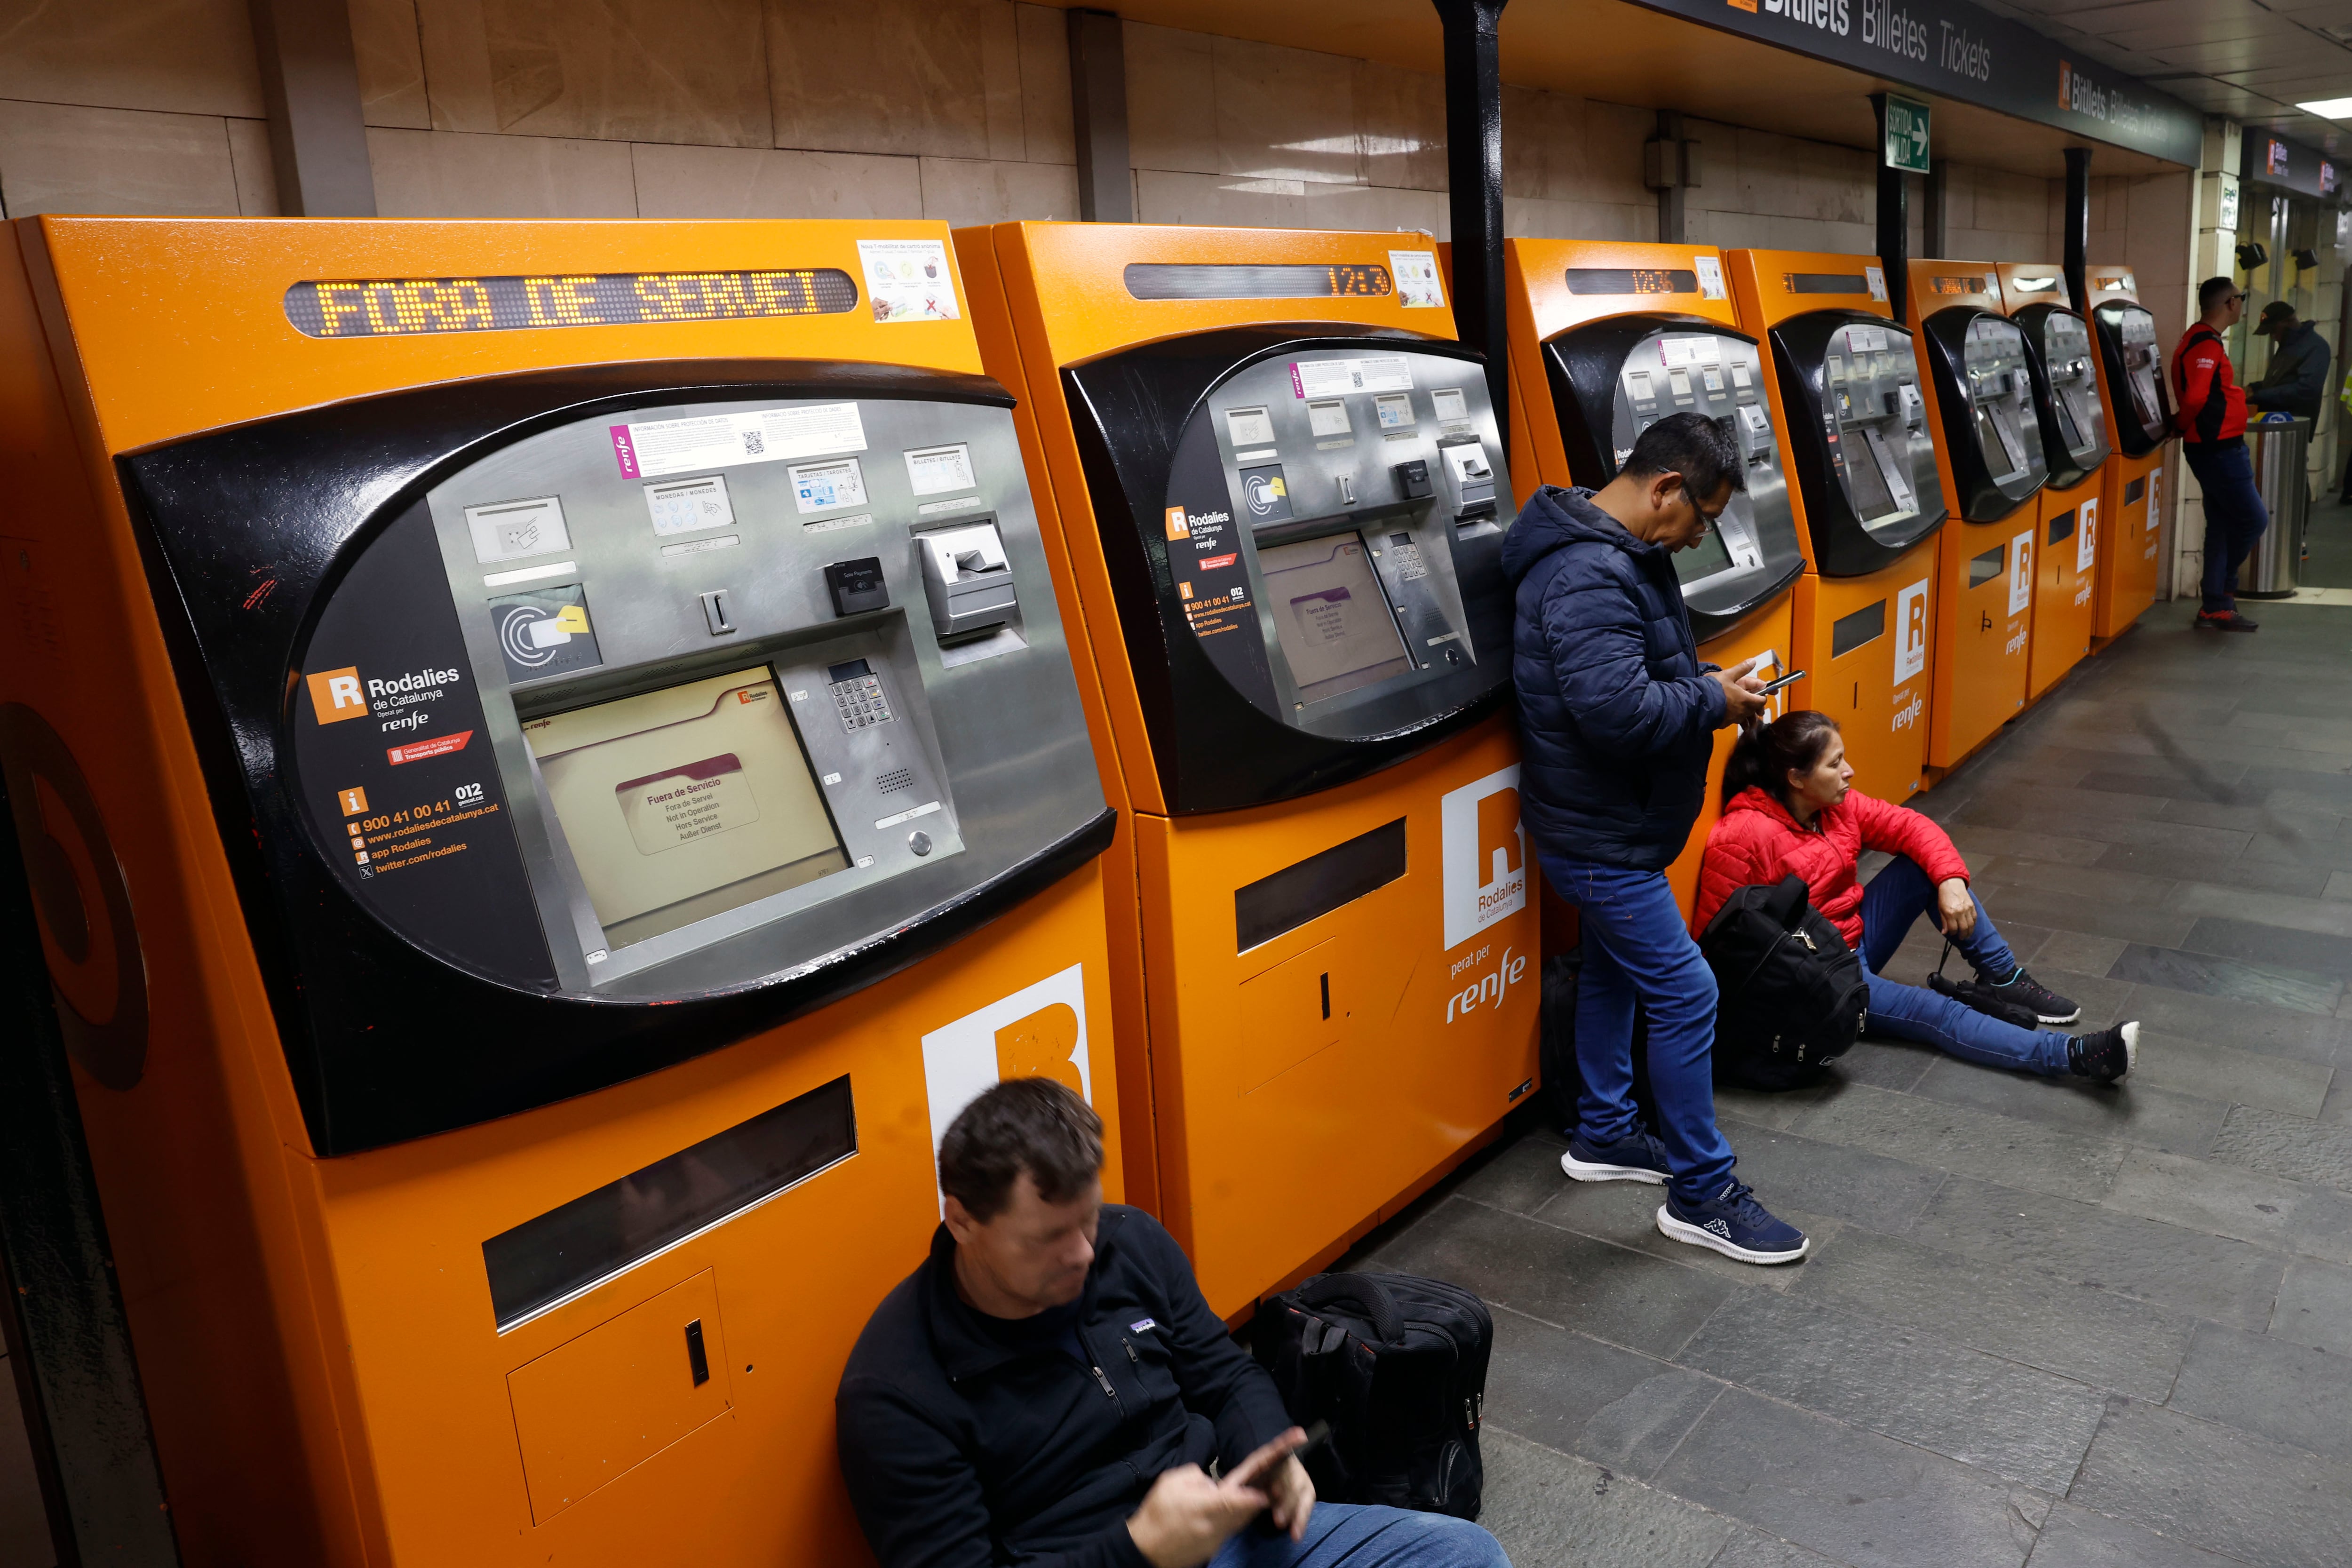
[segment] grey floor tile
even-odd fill
[[[2174,877],[2009,856],[2001,858],[1996,875],[2003,886],[2133,904],[2159,903],[2177,880]]]
[[[2131,1074],[2132,1083],[2224,1104],[2248,1103],[2315,1118],[2326,1101],[2336,1070],[2326,1066],[2231,1047],[2142,1026],[2138,1060]]]
[[[1976,1175],[2036,1190],[2094,1200],[2105,1192],[2126,1152],[2126,1143],[2106,1137],[2087,1137],[1958,1104],[1853,1084],[1796,1117],[1790,1130],[1818,1141],[1843,1145],[1920,1166]],[[2034,1082],[2026,1087],[2054,1092],[2051,1086]]]
[[[2025,831],[1978,823],[1963,823],[1950,829],[1955,844],[1973,864],[1980,858],[2015,854],[2043,860],[2084,865],[2095,863],[2110,847],[2105,841]]]
[[[1769,1206],[1829,1216],[1890,1234],[1900,1234],[1908,1229],[1948,1178],[1946,1173],[1839,1144],[1822,1142],[1798,1134],[1727,1121],[1722,1126],[1738,1155],[1738,1173]]]
[[[1837,1247],[1808,1264],[1790,1294],[1858,1316],[1906,1327],[2103,1388],[2160,1400],[2168,1393],[2188,1343],[2193,1320],[2178,1312],[2032,1270],[1997,1265],[1904,1239],[1856,1230],[1843,1234]]]
[[[2264,893],[2236,887],[2211,886],[2185,878],[2170,900],[2175,909],[2196,915],[2221,917],[2343,937],[2352,938],[2352,907],[2317,896],[2296,897],[2282,893]]]
[[[2352,1357],[2352,1268],[2300,1258],[2291,1263],[2282,1284],[2268,1333],[2289,1342]]]
[[[2346,1541],[2352,1540],[2352,1467],[2232,1429],[2143,1404],[2119,1401],[2101,1429],[2068,1500],[2183,1541],[2269,1568],[2343,1568]]]
[[[2230,1001],[2158,986],[2136,987],[2123,1005],[2126,1016],[2137,1018],[2147,1029],[2332,1066],[2346,1037],[2343,1023],[2288,1009]]]
[[[2331,874],[2326,868],[2240,858],[2236,852],[2189,853],[2175,848],[2160,848],[2134,845],[2113,845],[2095,863],[2097,867],[2150,874],[2169,874],[2179,880],[2286,896],[2320,897]],[[2260,819],[2263,815],[2258,809],[2201,806],[2198,810],[2215,813],[2242,810]]]
[[[2352,1196],[2332,1188],[2293,1182],[2242,1168],[2147,1151],[2131,1152],[2101,1205],[2119,1212],[2251,1243],[2275,1251],[2352,1265]]]
[[[1836,1568],[1836,1562],[1759,1531],[1742,1528],[1738,1530],[1708,1568]]]
[[[1495,1341],[1484,1415],[1487,1423],[1562,1452],[1573,1453],[1627,1475],[1653,1476],[1721,1390],[1721,1384],[1697,1373],[1553,1326],[1503,1308],[1494,1311]]]
[[[2243,831],[2203,826],[2171,820],[2147,812],[2114,814],[2093,803],[2069,806],[2048,805],[2013,810],[2005,805],[1978,802],[1963,814],[1963,820],[1976,826],[1996,826],[2110,844],[2131,844],[2155,850],[2198,856],[2234,856],[2242,854],[2252,835]],[[2142,796],[2141,805],[2161,809],[2168,802]]]
[[[2265,963],[2248,963],[2135,942],[2110,969],[2110,976],[2137,984],[2330,1016],[2344,995],[2343,983],[2330,976]]]
[[[2053,759],[2081,756],[2093,763],[2091,768],[2075,781],[2077,788],[2159,794],[2184,800],[2225,796],[2245,772],[2247,764],[2221,753],[2203,754],[2184,751],[2167,752],[2153,749],[2147,753],[2100,753],[2061,745],[2047,747],[2041,755]],[[2181,787],[2157,787],[2168,784]]]
[[[2000,826],[2001,812],[2013,811],[2021,815],[2040,811],[2094,813],[2113,818],[2156,818],[2162,810],[2161,799],[2142,795],[2024,783],[1977,789],[1972,805],[1963,814],[1966,821]]]
[[[1662,1354],[1678,1347],[1735,1286],[1713,1276],[1560,1228],[1451,1197],[1379,1250],[1380,1266],[1453,1281],[1495,1302],[1551,1323],[1578,1327],[1633,1349]]]
[[[2201,1155],[2209,1147],[2227,1111],[2224,1103],[2189,1098],[2128,1079],[2118,1084],[2103,1086],[2073,1076],[2049,1079],[2003,1072],[1946,1058],[1937,1062],[1913,1089],[1914,1096],[1991,1112],[2014,1121],[2190,1155]],[[2054,1190],[2039,1183],[2019,1182],[1998,1172],[1971,1172],[2038,1190]],[[2086,1001],[2086,1023],[2096,1019]]]
[[[1801,1545],[1863,1568],[2019,1568],[2032,1547],[2035,1531],[2053,1501],[2046,1496],[1924,1450],[1732,1389],[1715,1404],[1659,1476],[1660,1487]]]
[[[1599,1466],[1489,1427],[1480,1446],[1485,1469],[1484,1506],[1479,1522],[1493,1532],[1517,1568],[1708,1568],[1738,1528],[1730,1521]]]
[[[1665,1196],[1661,1187],[1628,1183],[1585,1184],[1570,1182],[1538,1212],[1540,1222],[1642,1253],[1680,1268],[1696,1270],[1746,1289],[1785,1289],[1802,1265],[1762,1268],[1742,1263],[1705,1248],[1670,1239],[1659,1232],[1654,1217]],[[1773,1213],[1806,1232],[1817,1255],[1843,1226],[1832,1216],[1807,1214],[1794,1205],[1773,1205]]]
[[[1454,1184],[1452,1190],[1457,1196],[1521,1215],[1531,1215],[1570,1184],[1559,1163],[1564,1145],[1548,1136],[1523,1137],[1498,1150]]]
[[[2103,976],[2127,945],[2121,940],[2071,932],[2053,932],[2030,961],[2021,956],[2021,962],[2034,967],[2094,976]]]
[[[2166,907],[2128,905],[2078,894],[2007,885],[1996,875],[1977,879],[1976,889],[1998,920],[2019,921],[2053,930],[2112,937],[2129,942],[2168,946],[2183,937],[2194,921]]]
[[[1816,1085],[1797,1089],[1772,1091],[1748,1089],[1727,1083],[1717,1084],[1715,1100],[1718,1119],[1736,1120],[1756,1126],[1783,1128],[1811,1105],[1818,1103],[1831,1090]]]
[[[1872,1037],[1867,1034],[1830,1067],[1830,1077],[1838,1084],[1858,1083],[1899,1092],[1908,1090],[1937,1059],[1937,1053],[1931,1048],[1906,1042]]]
[[[2295,837],[2257,833],[2243,852],[2243,858],[2253,861],[2265,861],[2309,867],[2324,867],[2331,870],[2352,868],[2352,843],[2335,841],[2317,841]],[[2290,796],[2290,792],[2281,791],[2280,798],[2311,798],[2305,795]],[[2335,804],[2337,797],[2331,795],[2319,798],[2327,804]]]
[[[2187,951],[2330,976],[2340,982],[2352,975],[2352,937],[2326,934],[2273,924],[2215,916],[2200,917],[2183,945]]]
[[[2352,1459],[2352,1357],[2294,1344],[2282,1339],[2207,1322],[2199,1328],[2169,1401],[2171,1407],[2341,1461]]]
[[[1740,1386],[1984,1468],[2010,1479],[2063,1496],[2099,1426],[2105,1394],[2071,1380],[1948,1342],[1939,1335],[1899,1329],[1796,1299],[1750,1291],[1728,1299],[1678,1355],[1684,1363]]]
[[[2210,1159],[2296,1180],[2352,1191],[2352,1126],[2326,1123],[2259,1107],[2242,1105],[2232,1107],[2210,1154]]]
[[[2241,1559],[2221,1557],[2188,1543],[2160,1536],[2125,1522],[2062,1501],[2044,1522],[2027,1568],[2239,1568]]]
[[[2035,1269],[2063,1279],[2123,1292],[2182,1312],[2259,1331],[2267,1323],[2286,1259],[2252,1244],[2075,1201],[2029,1193],[1969,1178],[1954,1178],[1937,1194],[1910,1234],[1924,1244],[2011,1268]]]

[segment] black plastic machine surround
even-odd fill
[[[1968,389],[1967,343],[1971,325],[1981,320],[2013,325],[2010,319],[1980,307],[1954,304],[1927,316],[1920,336],[1925,342],[1927,372],[1935,377],[1943,451],[1948,461],[1957,495],[1955,510],[1966,522],[1987,523],[2003,521],[2030,500],[2046,480],[2039,480],[2024,496],[2013,496],[2002,489],[1987,468],[1974,421],[1975,403]]]
[[[2052,317],[2063,316],[2081,321],[2080,313],[2053,300],[2026,306],[2012,317],[2024,332],[2028,348],[2027,360],[2048,472],[2047,486],[2053,489],[2068,489],[2085,480],[2109,455],[2104,420],[2094,422],[2093,432],[2098,449],[2098,460],[2085,466],[2076,461],[2057,417],[2056,396],[2044,355],[2045,330]],[[2085,323],[2085,337],[2093,335]]]
[[[1258,709],[1217,669],[1188,628],[1161,521],[1181,441],[1212,393],[1238,372],[1274,356],[1390,344],[1484,367],[1482,356],[1449,340],[1334,321],[1239,326],[1146,344],[1063,369],[1064,387],[1164,800],[1176,816],[1235,809],[1295,798],[1379,772],[1463,731],[1496,708],[1509,689],[1509,602],[1499,575],[1484,595],[1464,586],[1470,627],[1500,627],[1497,637],[1473,642],[1474,656],[1496,679],[1469,702],[1428,706],[1383,731],[1348,740],[1320,735],[1284,724]]]
[[[1572,481],[1579,487],[1598,489],[1616,478],[1619,468],[1613,440],[1618,375],[1627,358],[1643,340],[1659,331],[1687,331],[1756,343],[1755,338],[1712,320],[1676,312],[1639,312],[1608,317],[1558,334],[1544,343],[1543,362]],[[1768,606],[1803,574],[1804,561],[1800,552],[1778,574],[1759,580],[1755,588],[1739,604],[1712,612],[1688,607],[1695,638],[1703,643],[1732,632],[1752,615]]]
[[[2169,377],[2163,373],[2161,352],[2152,336],[2152,313],[2134,300],[2105,300],[2093,308],[2092,320],[2103,367],[2103,386],[2113,405],[2119,447],[2126,457],[2138,458],[2152,452],[2170,437],[2175,412],[2170,401]],[[2151,330],[2147,348],[2154,367],[2151,375],[2158,424],[2151,427],[2132,390],[2133,370],[2124,328],[2126,318],[2131,314],[2148,318]]]
[[[1770,328],[1769,340],[1786,418],[1790,461],[1801,489],[1816,572],[1824,576],[1862,576],[1885,568],[1941,526],[1949,513],[1941,503],[1932,513],[1923,511],[1902,531],[1872,533],[1855,512],[1836,468],[1837,418],[1829,403],[1826,362],[1833,334],[1849,325],[1903,331],[1885,316],[1861,310],[1826,310],[1796,315]]]
[[[1013,400],[992,380],[835,362],[702,362],[601,366],[486,378],[334,404],[117,458],[225,848],[315,1151],[337,1155],[465,1126],[608,1086],[703,1054],[828,1004],[910,966],[1079,868],[1109,845],[1116,814],[1107,811],[923,916],[846,946],[823,962],[723,991],[655,1004],[555,996],[551,970],[543,982],[504,984],[466,972],[393,931],[345,891],[318,858],[283,773],[300,682],[290,676],[331,593],[369,543],[441,480],[504,445],[584,416],[650,402],[720,402],[763,396],[926,400],[1010,407]]]

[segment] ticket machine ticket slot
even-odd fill
[[[1003,544],[993,522],[979,522],[919,534],[917,540],[933,628],[942,641],[971,637],[1005,626],[1018,609],[1018,596]]]
[[[1441,441],[1438,446],[1441,477],[1446,491],[1446,503],[1456,521],[1495,517],[1496,510],[1494,471],[1486,458],[1483,444],[1475,437]]]

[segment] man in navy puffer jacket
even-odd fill
[[[1714,1122],[1711,1057],[1717,989],[1663,875],[1683,848],[1700,809],[1715,731],[1763,711],[1750,662],[1728,672],[1700,663],[1670,553],[1697,544],[1743,482],[1743,465],[1733,437],[1703,415],[1680,413],[1642,432],[1617,477],[1601,490],[1541,489],[1521,511],[1504,545],[1504,569],[1515,586],[1514,673],[1523,734],[1522,808],[1547,879],[1581,914],[1583,960],[1576,1016],[1576,1048],[1583,1086],[1563,1170],[1577,1181],[1643,1181],[1669,1188],[1656,1220],[1663,1234],[1752,1263],[1790,1263],[1806,1255],[1805,1236],[1769,1215],[1731,1174],[1735,1158]],[[1648,1011],[1648,1067],[1660,1113],[1660,1135],[1641,1127],[1632,1095],[1631,1034],[1637,996]]]

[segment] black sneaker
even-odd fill
[[[1706,1247],[1740,1261],[1762,1265],[1784,1264],[1803,1258],[1809,1251],[1809,1240],[1802,1232],[1771,1215],[1753,1196],[1751,1189],[1735,1180],[1729,1181],[1716,1198],[1687,1206],[1671,1194],[1657,1213],[1656,1223],[1661,1233],[1672,1239]]]
[[[2201,612],[2196,616],[2195,624],[2199,628],[2228,632],[2252,633],[2259,630],[2259,625],[2231,610],[2213,613]]]
[[[2029,1031],[2038,1028],[2042,1021],[2037,1013],[2021,999],[2010,995],[2005,988],[1993,986],[1978,980],[1953,982],[1938,973],[1927,976],[1929,988],[1984,1015]]]
[[[2111,1084],[2124,1078],[2136,1065],[2139,1025],[2133,1020],[2094,1034],[2072,1037],[2069,1043],[2069,1064],[2071,1072],[2102,1084]]]
[[[2071,1025],[2081,1016],[2080,1004],[2047,990],[2020,967],[2009,981],[1990,986],[1995,993],[2033,1012],[2042,1026]]]
[[[1616,1142],[1601,1144],[1586,1141],[1580,1132],[1571,1135],[1568,1151],[1559,1161],[1564,1173],[1580,1182],[1627,1181],[1663,1185],[1670,1174],[1665,1149],[1657,1136],[1639,1128],[1633,1134]]]

